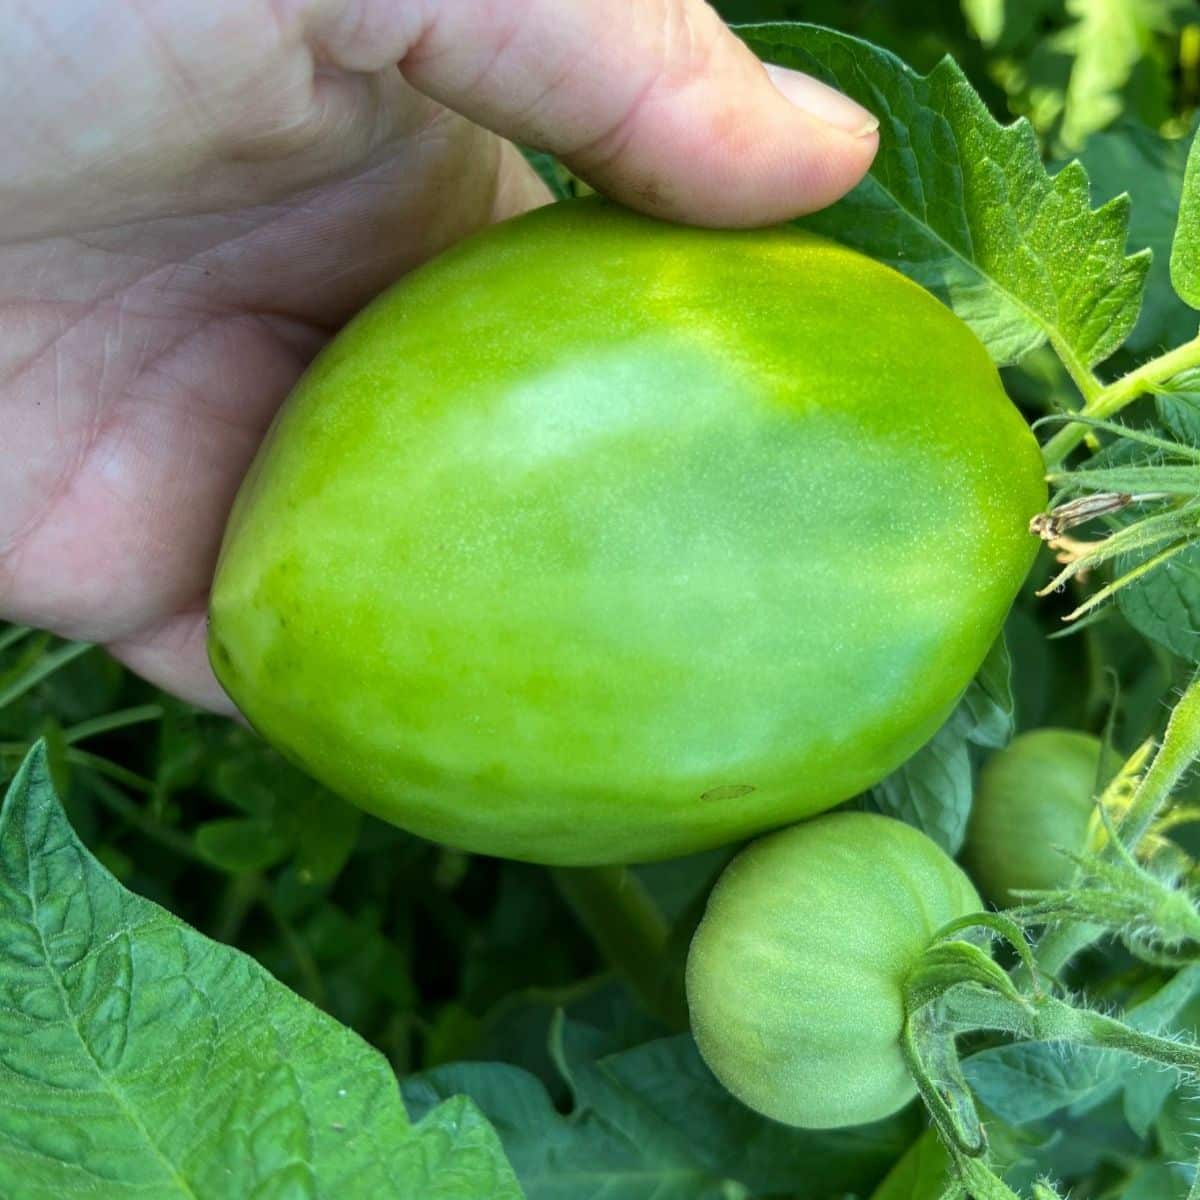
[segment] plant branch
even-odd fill
[[[1183,371],[1200,365],[1200,335],[1190,341],[1149,361],[1106,386],[1095,388],[1095,377],[1089,372],[1081,376],[1066,357],[1062,359],[1086,400],[1080,415],[1087,417],[1106,418],[1114,415],[1140,396],[1158,389],[1163,384]],[[1043,447],[1043,456],[1048,468],[1056,468],[1087,434],[1087,425],[1073,422],[1062,429]],[[1056,346],[1061,358],[1062,349]]]
[[[1200,754],[1200,672],[1189,684],[1173,709],[1159,749],[1135,791],[1126,815],[1120,826],[1121,839],[1126,846],[1136,848],[1158,816],[1183,775]]]
[[[555,868],[550,872],[557,888],[609,963],[623,974],[648,1010],[674,1028],[687,1029],[687,1010],[682,997],[673,994],[665,967],[669,927],[641,881],[626,867]]]

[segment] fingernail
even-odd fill
[[[844,94],[809,75],[773,64],[766,64],[766,69],[777,90],[795,106],[830,125],[859,137],[867,136],[879,129],[879,121],[874,115]]]

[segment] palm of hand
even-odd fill
[[[102,642],[141,673],[191,700],[229,708],[204,662],[204,606],[223,524],[234,493],[275,411],[310,358],[355,309],[410,267],[488,220],[537,203],[541,190],[510,146],[406,91],[398,75],[373,90],[370,105],[356,95],[354,118],[371,124],[356,163],[339,162],[323,135],[346,137],[344,122],[328,120],[251,164],[255,202],[235,209],[181,213],[165,178],[137,198],[138,215],[79,233],[48,217],[53,233],[0,247],[0,399],[7,463],[0,480],[0,590],[12,615],[78,638]],[[244,144],[233,138],[228,167],[245,174]],[[319,175],[332,159],[334,180],[296,187],[293,180]]]

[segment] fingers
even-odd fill
[[[207,620],[204,605],[175,615],[133,637],[105,646],[112,656],[152,683],[192,704],[225,715],[236,716],[237,710],[216,679],[209,664],[206,649]]]
[[[299,0],[304,33],[319,56],[351,70],[375,71],[394,61],[415,88],[510,139],[553,151],[601,191],[655,215],[702,224],[737,226],[771,223],[826,206],[853,187],[866,172],[878,146],[875,120],[865,109],[815,79],[779,68],[765,69],[702,0],[423,0]]]
[[[490,217],[491,222],[501,221],[550,202],[553,198],[549,189],[515,146],[508,142],[502,142]]]

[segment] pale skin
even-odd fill
[[[878,148],[871,115],[805,75],[769,74],[699,0],[67,0],[14,0],[0,20],[0,402],[0,617],[101,644],[143,676],[190,701],[232,713],[204,658],[204,610],[220,538],[231,501],[269,422],[306,363],[352,313],[407,270],[487,223],[515,215],[549,198],[513,142],[550,148],[601,192],[660,217],[716,227],[763,225],[829,205],[861,179]]]

